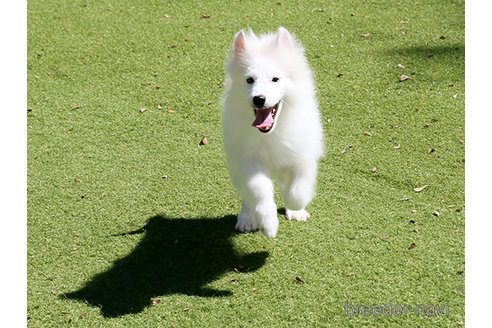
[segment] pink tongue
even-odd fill
[[[270,126],[274,121],[272,114],[273,108],[267,108],[269,109],[260,110],[262,109],[257,109],[257,115],[255,120],[252,124],[253,127],[264,129]]]

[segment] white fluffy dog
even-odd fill
[[[305,221],[309,216],[305,208],[314,197],[318,162],[323,153],[323,135],[312,72],[305,57],[303,48],[285,28],[280,27],[276,33],[257,36],[250,30],[247,34],[242,30],[236,34],[226,69],[226,89],[223,101],[223,137],[232,181],[242,196],[242,208],[238,216],[236,229],[240,231],[253,231],[259,229],[267,236],[275,237],[278,229],[277,209],[274,199],[274,188],[272,177],[276,180],[283,196],[287,220]]]

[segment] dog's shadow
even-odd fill
[[[130,254],[114,262],[111,268],[94,276],[85,286],[78,290],[61,296],[66,298],[80,300],[101,308],[102,314],[107,317],[115,317],[127,314],[140,312],[151,303],[152,298],[176,293],[196,296],[217,297],[231,295],[227,290],[213,290],[205,286],[226,272],[239,267],[243,271],[250,271],[258,269],[265,263],[268,253],[262,252],[243,254],[234,249],[231,238],[234,234],[234,216],[228,216],[218,219],[203,218],[195,219],[174,219],[161,216],[151,217],[145,226],[135,231],[116,235],[111,238],[123,238],[127,235],[138,234],[146,234]]]

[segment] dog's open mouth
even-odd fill
[[[255,120],[252,124],[252,126],[258,128],[260,132],[264,133],[268,133],[273,129],[275,122],[275,118],[279,111],[280,103],[279,101],[277,104],[271,107],[267,108],[253,108],[256,116]]]

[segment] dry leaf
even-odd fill
[[[228,281],[228,282],[232,282],[238,280],[238,277],[234,277],[229,280]]]
[[[163,16],[168,19],[172,18],[171,17],[170,15],[166,14]]]
[[[404,74],[402,74],[399,79],[400,82],[404,81],[410,78],[410,77]]]
[[[162,301],[159,299],[154,299],[156,300],[151,300],[151,303],[154,304],[158,304]]]
[[[362,34],[362,37],[366,37],[370,36],[370,33],[365,33],[367,34]]]
[[[387,237],[383,235],[379,237],[382,239],[385,240],[389,237]]]
[[[401,64],[398,64],[397,67],[401,68],[405,68],[405,66]]]
[[[187,311],[191,309],[191,307],[187,307],[183,310],[186,311]]]
[[[73,109],[77,109],[81,107],[81,105],[77,105],[71,108],[73,111]]]
[[[356,275],[355,272],[350,272],[346,275],[351,276]]]
[[[400,21],[400,24],[407,24],[410,22],[406,21]]]
[[[438,211],[434,211],[433,214],[433,215],[438,216],[440,216],[440,213]]]
[[[203,137],[200,143],[200,145],[206,145],[208,142],[207,138],[205,137]]]
[[[175,113],[175,111],[171,109],[168,109],[167,112],[170,113]]]
[[[414,188],[414,190],[413,188],[414,192],[420,192],[429,186],[427,185],[423,185],[425,186]]]
[[[74,181],[77,182],[81,182],[81,179],[77,178],[75,178]]]
[[[397,146],[392,147],[395,149],[400,149],[401,147],[401,145],[397,145]]]
[[[158,110],[162,110],[162,106],[158,104],[157,107]]]
[[[301,278],[300,278],[297,276],[294,278],[299,282],[305,283],[304,282]]]
[[[138,110],[142,113],[147,110],[146,109],[146,108],[142,108]]]
[[[462,143],[465,143],[465,139],[459,139],[458,141]]]
[[[201,14],[201,18],[209,18],[212,16],[210,15],[203,14],[202,16]]]
[[[403,198],[398,199],[401,201],[407,201],[411,198],[405,197]]]
[[[415,243],[411,243],[409,246],[409,249],[416,247],[416,244]]]
[[[375,166],[372,170],[372,172],[377,172],[377,168]]]
[[[369,132],[365,131],[364,133],[363,131],[363,134],[368,136],[372,136],[373,135]]]
[[[57,291],[56,293],[56,290],[51,290],[51,293],[54,295],[56,295]]]

